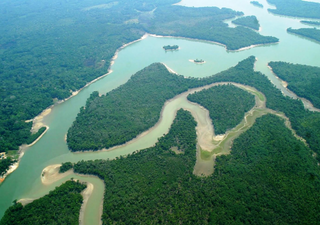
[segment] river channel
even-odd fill
[[[256,56],[255,70],[264,73],[285,94],[294,97],[283,85],[267,66],[268,61],[282,61],[316,66],[320,66],[320,44],[294,35],[288,34],[285,30],[290,27],[295,28],[310,27],[299,23],[300,19],[274,15],[267,12],[267,8],[275,8],[263,0],[259,1],[264,5],[264,9],[258,8],[250,4],[250,0],[184,0],[179,4],[187,6],[211,6],[226,7],[243,12],[247,15],[255,15],[258,19],[262,28],[260,34],[274,36],[280,39],[279,43],[271,45],[255,47],[247,50],[239,51],[226,51],[224,46],[211,43],[180,38],[156,37],[150,36],[138,42],[134,43],[119,51],[118,56],[111,68],[113,72],[85,88],[77,95],[67,101],[53,107],[51,113],[44,118],[43,122],[50,127],[46,134],[34,145],[28,148],[21,160],[18,169],[8,176],[0,187],[0,218],[15,199],[28,198],[37,198],[49,192],[71,177],[66,178],[50,185],[42,185],[41,180],[41,171],[50,164],[57,164],[68,161],[75,162],[82,160],[101,159],[112,159],[118,156],[127,154],[137,150],[152,146],[160,136],[167,132],[174,118],[176,110],[182,107],[190,107],[190,103],[177,100],[166,105],[163,114],[164,118],[156,128],[142,138],[130,144],[111,151],[79,153],[71,153],[68,149],[64,139],[67,131],[75,119],[80,107],[84,105],[86,100],[93,91],[98,91],[102,94],[108,92],[126,82],[131,75],[154,62],[162,62],[178,73],[186,76],[199,77],[205,77],[227,69],[242,60],[252,55]],[[101,202],[101,196],[95,196],[87,203],[91,211],[85,214],[85,224],[98,224],[97,214],[99,210],[94,202]],[[81,177],[74,174],[74,178],[93,183],[97,189],[103,190],[103,182],[93,177]],[[169,44],[176,44],[180,46],[180,51],[166,52],[161,47]],[[196,58],[204,59],[207,63],[199,65],[192,63],[188,60]],[[196,106],[194,110],[199,110]]]

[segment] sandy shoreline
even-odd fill
[[[202,64],[206,63],[206,61],[200,62],[195,62],[195,60],[190,59],[187,61],[197,64]]]
[[[48,166],[44,168],[41,174],[41,181],[43,185],[50,185],[72,174],[85,177],[93,177],[99,179],[101,179],[96,176],[90,175],[86,175],[74,173],[74,170],[72,169],[69,170],[64,173],[59,173],[60,168],[62,164],[54,164]],[[84,224],[85,213],[86,211],[88,202],[94,190],[94,184],[84,181],[85,182],[82,182],[87,184],[87,188],[82,191],[81,194],[83,197],[83,202],[81,206],[79,217],[79,225]],[[18,201],[23,204],[27,204],[33,201],[35,199],[21,199]],[[102,215],[103,204],[103,198],[100,204],[99,211],[100,219]]]
[[[0,184],[4,181],[7,176],[18,168],[20,159],[22,158],[26,149],[26,147],[30,147],[37,143],[49,129],[48,125],[44,124],[43,119],[51,113],[52,109],[56,104],[60,104],[70,99],[75,96],[82,90],[93,83],[112,73],[111,67],[114,63],[114,60],[117,59],[119,51],[124,48],[134,43],[142,40],[148,37],[148,34],[145,34],[139,39],[131,42],[124,45],[117,49],[114,55],[111,59],[109,68],[108,69],[108,73],[105,74],[91,81],[81,88],[73,92],[72,91],[72,95],[65,99],[60,101],[57,103],[52,105],[45,109],[38,115],[32,119],[27,120],[25,121],[26,123],[33,122],[33,124],[31,130],[32,133],[36,133],[41,127],[46,127],[46,130],[32,143],[28,145],[24,144],[19,147],[19,158],[18,162],[14,164],[13,169],[11,169],[1,178],[0,179]],[[22,151],[20,150],[23,149]]]
[[[94,188],[94,185],[92,183],[88,182],[86,182],[87,186],[87,188],[82,191],[81,194],[83,197],[83,203],[82,203],[79,215],[79,225],[83,225],[84,223],[84,214],[86,210],[88,201],[93,192]]]
[[[304,108],[309,110],[310,111],[316,112],[320,112],[320,109],[316,108],[308,99],[301,97],[298,96],[293,92],[289,89],[287,88],[288,84],[289,83],[285,81],[278,77],[277,75],[269,65],[267,65],[267,66],[275,77],[279,80],[281,84],[286,90],[287,91],[295,97],[293,98],[299,99],[301,100],[304,106]]]

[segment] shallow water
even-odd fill
[[[210,6],[227,7],[243,12],[247,15],[255,15],[258,19],[262,28],[261,34],[274,36],[280,39],[280,43],[267,46],[261,46],[238,52],[225,51],[225,47],[211,43],[177,38],[169,38],[149,37],[139,42],[132,44],[120,51],[117,59],[111,68],[114,72],[83,89],[78,95],[63,103],[55,106],[44,121],[50,128],[40,141],[28,149],[21,160],[19,168],[12,174],[8,176],[4,183],[0,187],[0,217],[15,199],[36,197],[46,194],[56,186],[60,185],[64,180],[48,186],[42,185],[40,178],[42,169],[49,165],[68,161],[75,162],[82,160],[113,158],[130,153],[136,150],[152,146],[158,138],[168,131],[175,114],[175,110],[188,104],[178,99],[168,104],[164,112],[165,118],[155,130],[140,140],[129,145],[113,151],[106,152],[70,153],[63,138],[79,111],[80,107],[84,105],[86,100],[93,91],[105,93],[126,82],[132,74],[154,62],[163,62],[179,74],[196,77],[205,77],[227,69],[242,60],[252,55],[256,56],[258,60],[255,65],[255,70],[266,74],[272,82],[286,94],[290,94],[273,74],[267,66],[268,61],[283,61],[316,66],[320,66],[320,44],[287,33],[286,29],[290,27],[294,28],[309,27],[300,23],[300,19],[277,16],[267,12],[267,1],[260,1],[264,6],[263,10],[250,4],[250,0],[241,1],[231,0],[185,0],[180,4],[190,6]],[[180,51],[166,52],[161,47],[169,44],[176,44],[180,46]],[[207,63],[199,65],[189,62],[189,59],[202,58]],[[88,208],[97,211],[93,203],[88,203]],[[88,220],[92,222],[93,217],[88,216]]]

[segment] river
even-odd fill
[[[160,136],[167,132],[174,117],[174,112],[177,108],[185,106],[177,101],[167,105],[164,112],[165,119],[151,132],[144,137],[129,145],[107,152],[71,153],[68,149],[64,137],[79,111],[80,107],[84,105],[86,100],[93,91],[98,91],[103,94],[126,82],[131,75],[154,62],[163,62],[179,74],[196,77],[205,77],[227,69],[253,54],[258,59],[255,65],[255,70],[260,71],[268,76],[271,81],[287,95],[292,95],[273,74],[267,66],[268,61],[281,61],[304,64],[315,66],[320,66],[320,44],[287,33],[286,29],[290,27],[295,28],[309,27],[300,23],[300,19],[277,16],[267,12],[267,7],[274,8],[273,6],[269,6],[265,0],[261,1],[265,8],[258,8],[250,4],[250,0],[196,0],[184,0],[179,4],[189,6],[209,6],[228,7],[243,12],[247,15],[256,15],[262,27],[261,34],[275,36],[281,40],[278,44],[257,47],[243,51],[235,52],[228,51],[222,46],[211,43],[177,38],[148,37],[125,48],[120,51],[117,58],[111,68],[113,72],[82,90],[79,94],[65,102],[54,106],[50,114],[44,118],[44,123],[50,127],[46,134],[33,146],[28,148],[20,162],[19,168],[10,175],[6,179],[0,187],[0,218],[15,199],[28,198],[36,198],[46,194],[68,178],[50,185],[43,185],[40,178],[42,170],[49,165],[68,161],[75,162],[82,160],[113,158],[130,153],[136,150],[152,146]],[[176,44],[180,46],[180,51],[166,52],[161,47],[169,44]],[[98,188],[103,189],[103,183],[98,181],[94,178],[82,178],[95,184]],[[189,59],[202,58],[207,63],[199,65],[189,62]],[[88,212],[85,221],[96,221],[96,215],[92,215]],[[88,207],[93,211],[98,212],[93,203],[88,202]],[[82,177],[74,177],[80,179]]]

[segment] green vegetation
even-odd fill
[[[86,185],[78,182],[68,181],[58,187],[47,195],[30,203],[23,207],[21,203],[14,203],[14,205],[7,209],[3,217],[0,222],[1,225],[16,224],[61,224],[79,224],[79,215],[80,209],[83,199],[80,193],[86,188]]]
[[[306,140],[312,150],[320,155],[320,113],[312,112],[305,110],[302,102],[282,95],[281,91],[271,84],[267,77],[259,72],[255,72],[253,69],[255,58],[252,56],[240,62],[236,66],[208,78],[196,79],[185,79],[181,76],[171,74],[160,64],[155,64],[146,68],[135,75],[124,85],[102,97],[98,97],[98,93],[93,93],[87,102],[86,107],[81,109],[75,122],[69,130],[68,137],[68,146],[74,151],[90,149],[99,149],[105,147],[123,143],[133,138],[153,125],[158,121],[161,109],[166,98],[169,99],[191,87],[197,87],[217,82],[234,82],[254,87],[259,91],[265,94],[267,101],[267,108],[282,112],[290,119],[293,129]],[[151,100],[154,98],[161,98],[161,100]],[[131,110],[126,112],[122,109]],[[158,77],[156,74],[162,74]]]
[[[33,134],[28,138],[27,143],[28,144],[30,144],[34,142],[37,138],[43,134],[43,132],[45,132],[47,128],[45,127],[41,127],[38,131],[37,133]]]
[[[179,46],[177,45],[167,45],[162,47],[164,48],[163,49],[167,51],[168,50],[175,50],[179,49]]]
[[[224,44],[228,50],[237,50],[241,48],[250,46],[251,45],[275,43],[279,41],[277,38],[268,36],[263,36],[247,28],[241,26],[234,28],[230,28],[226,23],[222,22],[227,19],[231,19],[237,16],[242,16],[243,13],[224,8],[220,9],[215,7],[207,7],[197,8],[177,6],[164,6],[166,7],[157,8],[153,16],[143,22],[143,26],[148,33],[153,33],[161,35],[185,37],[217,42]]]
[[[7,159],[0,159],[0,177],[4,175],[12,164],[18,161],[16,160],[14,160],[9,157],[5,158]]]
[[[320,22],[314,21],[307,21],[304,20],[300,21],[301,23],[313,26],[320,26]]]
[[[201,59],[194,59],[196,60],[192,60],[196,63],[203,63],[205,61]]]
[[[288,27],[287,32],[299,35],[316,41],[319,42],[320,42],[320,30],[315,28],[305,28],[295,29],[289,28]]]
[[[238,65],[209,78],[206,78],[208,83],[219,82],[235,82],[254,87],[265,95],[267,100],[267,108],[282,112],[289,118],[293,129],[297,131],[297,134],[306,140],[312,150],[317,153],[318,160],[320,159],[318,155],[320,154],[320,113],[305,110],[303,103],[299,100],[295,100],[289,97],[286,97],[282,95],[281,91],[271,84],[267,77],[259,72],[255,72],[253,69],[255,58],[252,56],[238,63]]]
[[[70,162],[64,162],[66,163],[62,163],[61,167],[59,169],[59,173],[63,173],[73,168],[73,164]]]
[[[311,101],[315,107],[320,108],[320,67],[315,67],[304,65],[287,63],[283,62],[270,62],[268,66],[272,67],[273,71],[277,76],[283,80],[288,82],[288,89],[289,89],[299,96],[307,99]]]
[[[276,9],[268,9],[268,11],[276,14],[295,17],[312,18],[320,18],[320,4],[318,3],[300,0],[289,0],[291,1],[285,0],[267,0],[268,3],[276,6]]]
[[[282,120],[275,116],[268,115],[258,119],[253,127],[236,139],[232,148],[231,155],[218,157],[213,176],[202,178],[197,177],[192,174],[195,161],[196,134],[194,120],[188,112],[180,110],[168,134],[160,139],[155,146],[112,161],[98,160],[78,163],[74,165],[75,172],[96,175],[104,180],[106,188],[104,198],[102,219],[104,224],[142,224],[243,224],[315,224],[320,218],[320,207],[318,203],[320,199],[319,187],[319,169],[308,148],[301,142],[292,136],[291,131],[286,128]],[[169,149],[175,145],[184,148],[184,154],[176,154]]]
[[[97,150],[122,144],[132,139],[144,131],[152,127],[159,120],[161,110],[166,100],[168,100],[179,94],[188,90],[188,88],[201,86],[204,82],[194,78],[186,78],[170,73],[163,64],[155,63],[134,74],[127,83],[100,97],[98,92],[92,93],[85,106],[80,109],[80,112],[73,124],[69,129],[67,136],[67,142],[69,147],[72,151],[87,150]]]
[[[0,29],[0,81],[0,152],[11,150],[17,150],[20,145],[29,141],[32,123],[25,123],[25,121],[33,118],[46,108],[58,100],[64,99],[70,96],[71,92],[79,89],[89,82],[106,73],[110,65],[110,61],[116,50],[124,44],[138,39],[146,32],[165,35],[181,36],[219,42],[233,50],[252,45],[276,42],[279,40],[272,37],[265,37],[243,27],[229,28],[221,21],[243,14],[229,9],[220,9],[211,7],[199,8],[191,8],[170,5],[180,0],[155,0],[151,2],[143,0],[123,0],[107,3],[100,0],[84,0],[80,2],[75,0],[65,1],[61,0],[40,2],[35,0],[28,0],[28,4],[19,1],[2,0],[0,10],[0,20],[4,21]]]
[[[250,1],[251,4],[258,7],[263,8],[263,6],[260,2],[256,1]]]
[[[255,16],[245,16],[247,17],[242,17],[232,21],[233,24],[234,22],[234,24],[243,26],[251,28],[255,30],[259,30],[260,26],[259,22]]]
[[[188,96],[188,100],[199,104],[205,107],[209,112],[210,117],[214,126],[215,132],[216,135],[223,134],[228,130],[238,125],[244,117],[244,114],[252,108],[255,104],[255,100],[253,95],[247,92],[232,85],[223,85],[221,86],[216,86],[209,89],[204,90],[195,93]]]

